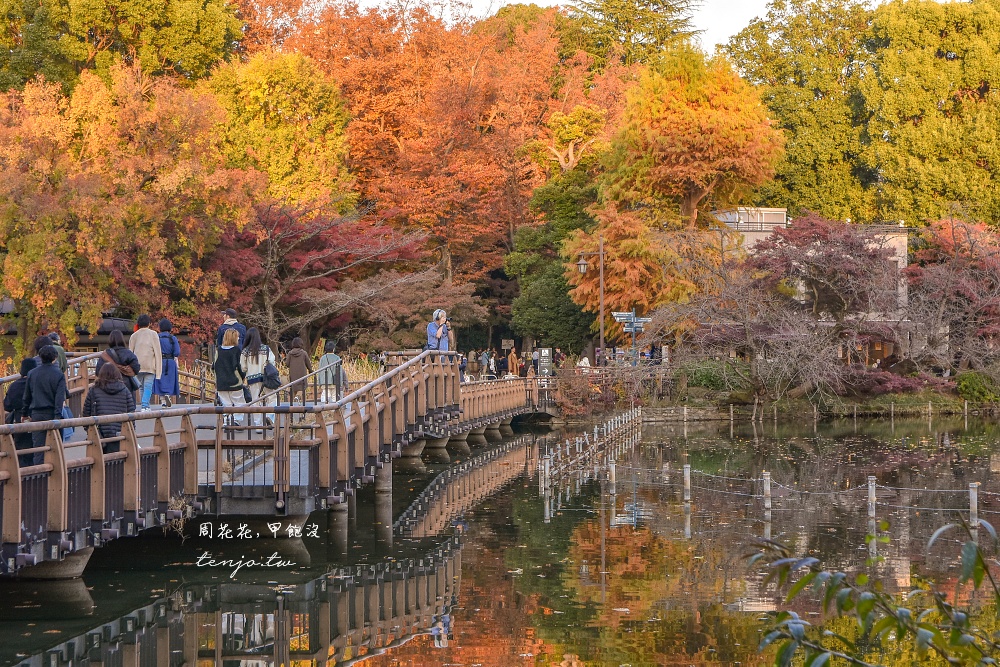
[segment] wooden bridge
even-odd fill
[[[389,355],[390,371],[333,403],[258,405],[228,408],[199,404],[139,413],[0,426],[0,574],[15,574],[29,567],[31,577],[68,577],[80,575],[95,546],[157,526],[178,527],[196,515],[234,515],[273,521],[275,516],[299,526],[313,510],[346,511],[348,497],[364,484],[375,482],[376,491],[391,491],[392,459],[401,456],[418,456],[426,447],[435,451],[439,461],[449,440],[508,424],[519,415],[555,412],[556,381],[545,378],[517,378],[461,384],[457,353],[427,352]],[[88,365],[97,355],[75,358],[68,374],[70,404],[78,413],[93,377]],[[44,447],[15,451],[14,434],[46,431]],[[123,427],[119,438],[101,438],[98,425],[119,422]],[[43,453],[41,465],[19,466],[17,454]],[[101,446],[117,441],[121,451],[104,455]],[[64,442],[60,430],[75,426],[77,435]],[[291,385],[276,392],[279,401]]]

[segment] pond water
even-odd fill
[[[0,665],[28,664],[45,667],[90,663],[175,667],[341,664],[398,665],[764,665],[774,657],[756,652],[768,611],[782,608],[782,594],[761,585],[761,572],[746,566],[746,554],[765,536],[848,572],[871,572],[891,590],[907,590],[920,575],[955,588],[960,534],[948,535],[928,551],[927,540],[939,526],[970,515],[969,484],[977,482],[979,519],[1000,524],[1000,427],[990,422],[937,420],[884,422],[854,421],[796,425],[646,424],[640,439],[617,456],[613,473],[590,463],[542,492],[536,464],[553,440],[531,435],[473,447],[472,454],[456,455],[458,463],[477,457],[482,466],[443,480],[431,495],[417,496],[448,465],[394,477],[393,515],[456,509],[410,525],[409,536],[388,536],[378,522],[372,496],[362,494],[352,516],[311,518],[313,535],[291,540],[185,540],[157,536],[119,541],[99,552],[81,581],[54,583],[0,583]],[[198,567],[198,557],[208,552],[218,559],[255,561],[244,567]],[[805,599],[795,608],[818,622],[820,605]],[[764,510],[764,471],[771,474],[771,511]],[[875,476],[874,520],[869,514],[869,476]],[[690,502],[684,502],[684,465],[690,465]],[[882,540],[865,540],[874,531]]]

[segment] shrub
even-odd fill
[[[917,392],[924,389],[930,389],[941,392],[951,390],[954,386],[952,382],[944,379],[926,375],[922,373],[914,376],[902,376],[883,370],[876,370],[855,366],[845,378],[845,386],[850,393],[871,396]]]
[[[1000,402],[1000,387],[992,377],[984,373],[973,371],[969,371],[959,375],[956,380],[957,388],[960,397],[973,403],[995,403]]]
[[[687,383],[689,387],[699,387],[715,391],[745,389],[744,384],[728,367],[731,362],[719,360],[704,360],[687,364],[680,369],[687,375]]]

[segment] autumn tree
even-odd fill
[[[978,369],[1000,376],[996,341],[1000,333],[1000,237],[981,223],[971,223],[951,218],[930,224],[919,237],[914,255],[915,263],[906,270],[910,288],[906,316],[913,329],[913,347],[911,357],[924,367],[953,367],[957,370]]]
[[[364,216],[350,215],[345,216],[295,208],[290,205],[261,202],[256,205],[254,218],[245,228],[232,230],[226,244],[212,257],[212,266],[229,278],[231,302],[248,312],[247,322],[260,328],[267,340],[276,343],[286,336],[300,336],[308,341],[335,317],[362,308],[374,308],[374,303],[415,280],[427,281],[428,275],[411,271],[389,271],[403,266],[415,256],[422,237],[414,234],[401,234]]]
[[[783,137],[769,119],[756,93],[733,72],[725,60],[718,58],[706,61],[698,51],[688,48],[647,71],[629,96],[621,129],[615,139],[607,177],[609,195],[617,199],[636,202],[667,199],[677,202],[681,217],[690,229],[697,225],[699,206],[710,201],[717,205],[730,204],[750,188],[761,184],[771,177],[782,150]]]
[[[458,280],[480,279],[501,266],[503,253],[510,248],[515,228],[530,218],[527,205],[532,188],[539,183],[539,173],[522,148],[540,132],[549,103],[558,48],[552,9],[526,25],[499,20],[448,25],[424,7],[367,9],[349,3],[327,6],[288,40],[287,45],[313,57],[341,86],[352,118],[348,131],[352,168],[357,176],[361,198],[399,227],[425,229],[442,255],[444,269]]]
[[[901,313],[899,286],[901,277],[888,236],[883,230],[829,220],[815,214],[808,214],[796,219],[790,227],[775,229],[769,237],[755,244],[751,251],[750,266],[761,273],[759,280],[772,288],[782,286],[799,297],[817,319],[827,318],[843,326],[854,328],[862,327],[866,321],[888,317],[895,319]]]
[[[580,253],[597,253],[599,246],[599,237],[603,235],[605,258],[605,315],[609,332],[620,331],[620,326],[612,321],[611,312],[634,310],[643,316],[666,303],[686,300],[700,291],[711,291],[714,276],[723,260],[725,252],[733,255],[736,251],[725,231],[677,229],[667,230],[639,212],[619,209],[613,202],[591,209],[599,223],[593,231],[578,230],[569,235],[562,247],[564,277],[572,287],[570,297],[587,311],[598,314],[600,290],[598,271],[593,270],[581,275],[576,266]]]
[[[108,79],[112,67],[121,62],[138,65],[149,75],[172,74],[187,79],[206,77],[214,65],[228,58],[241,35],[240,24],[235,15],[233,6],[223,0],[208,0],[198,3],[171,0],[159,3],[146,3],[135,0],[100,0],[96,2],[38,3],[3,0],[5,20],[0,35],[0,89],[20,87],[41,72],[48,80],[71,86],[83,70],[93,69]]]
[[[93,330],[103,312],[115,307],[130,312],[151,310],[168,314],[184,324],[196,320],[200,309],[226,293],[221,274],[206,269],[206,257],[217,247],[226,230],[244,226],[250,219],[252,202],[262,182],[252,174],[226,168],[215,129],[225,116],[211,96],[180,88],[168,79],[151,79],[136,67],[114,66],[110,85],[85,71],[71,97],[64,97],[57,84],[30,82],[22,92],[7,92],[0,122],[0,200],[3,212],[0,228],[4,291],[14,300],[23,336],[30,336],[43,325],[71,333],[78,324]]]

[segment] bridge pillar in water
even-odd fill
[[[483,436],[488,426],[481,426],[471,429],[470,435],[477,436]]]
[[[470,432],[469,436],[466,442],[471,447],[483,447],[489,444],[489,442],[485,436],[481,434],[475,434],[474,432]]]
[[[375,539],[377,544],[384,547],[391,547],[393,539],[392,475],[392,474],[393,464],[390,460],[375,472],[375,508],[374,525]]]
[[[446,450],[449,440],[448,436],[443,438],[431,438],[427,439],[427,443],[424,449],[424,456],[428,462],[435,463],[448,463],[452,460]]]
[[[503,438],[500,428],[500,422],[494,422],[487,426],[484,434],[487,439],[492,442],[498,441]]]
[[[513,417],[509,417],[501,420],[500,425],[510,427],[513,421]]]
[[[461,433],[453,434],[450,438],[447,446],[448,450],[457,454],[465,456],[471,454],[471,449],[467,441],[469,437],[469,432],[465,432]]]

